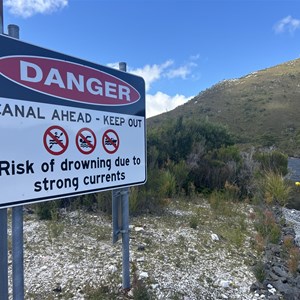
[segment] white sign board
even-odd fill
[[[146,179],[145,93],[143,79],[127,73],[97,65],[28,44],[0,35],[0,136],[2,143],[0,151],[0,186],[1,190],[0,207],[6,207],[26,203],[72,196],[144,183]]]

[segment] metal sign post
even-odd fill
[[[12,264],[13,286],[13,299],[24,300],[24,264],[23,241],[23,206],[19,206],[12,209]]]
[[[7,209],[0,209],[0,293],[1,299],[6,300],[8,299],[8,257],[7,228]]]
[[[3,34],[4,30],[3,29],[3,0],[0,0],[0,34]]]
[[[7,215],[7,210],[8,209],[4,208],[0,210],[0,293],[1,299],[6,300],[8,299],[8,247],[7,222],[8,224]],[[0,34],[4,34],[3,27],[3,0],[0,0]]]
[[[130,257],[129,252],[129,188],[123,188],[125,189],[120,189],[112,191],[112,208],[113,230],[113,243],[116,243],[118,240],[120,235],[122,234],[122,250],[123,254],[122,259],[122,267],[123,289],[130,289],[130,265],[129,261]],[[126,63],[122,62],[118,64],[120,70],[126,72]]]
[[[123,288],[125,289],[129,289],[130,287],[130,278],[129,251],[129,188],[125,188],[121,190],[122,212],[122,243],[123,257],[122,261],[123,271]]]
[[[20,300],[24,299],[24,264],[23,241],[23,206],[12,207],[12,271],[13,281],[12,279],[13,285],[13,299],[16,299]],[[19,39],[19,26],[11,24],[8,27],[8,35],[14,38]]]

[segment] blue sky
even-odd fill
[[[15,24],[19,26],[21,40],[50,49],[104,65],[114,66],[121,61],[127,62],[128,71],[142,76],[146,82],[147,117],[155,115],[171,110],[221,80],[241,77],[251,72],[262,69],[300,57],[300,0],[148,0],[4,0],[4,28],[6,33],[7,24]]]

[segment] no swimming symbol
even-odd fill
[[[94,132],[91,129],[87,128],[81,128],[83,129],[79,130],[76,136],[76,145],[79,151],[84,154],[89,154],[93,152],[95,150],[96,146],[96,136]]]

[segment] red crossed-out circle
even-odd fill
[[[120,141],[119,142],[119,137],[117,133],[114,130],[110,129],[104,132],[102,139],[102,145],[104,149],[107,153],[112,154],[116,152],[118,150]]]
[[[45,132],[43,138],[43,143],[45,148],[50,154],[55,155],[60,155],[64,153],[67,149],[68,148],[69,140],[67,132],[62,127],[56,125],[49,127]]]
[[[96,146],[96,136],[94,132],[91,129],[87,128],[83,128],[79,130],[76,136],[76,145],[79,151],[84,154],[89,154],[93,152],[95,150]],[[89,139],[92,138],[92,140]]]

